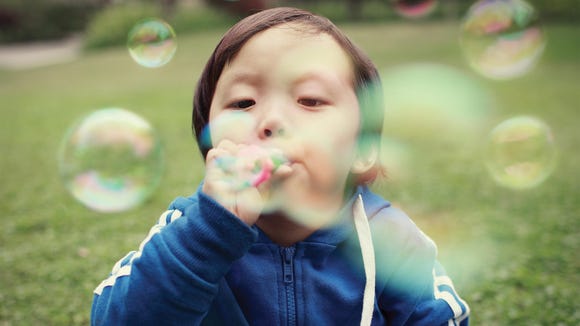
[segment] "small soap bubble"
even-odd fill
[[[501,80],[515,78],[526,74],[536,65],[544,50],[546,42],[537,11],[528,3],[522,0],[480,0],[471,6],[463,21],[460,38],[463,52],[470,66],[478,73],[488,78]]]
[[[407,18],[412,18],[412,19],[424,17],[430,15],[436,9],[437,5],[437,0],[393,0],[393,6],[396,12],[401,16]]]
[[[95,111],[85,117],[70,128],[62,141],[59,156],[59,166],[62,182],[73,197],[89,208],[101,212],[118,212],[130,209],[140,204],[150,196],[160,182],[163,170],[163,152],[160,140],[151,126],[145,119],[130,111],[118,108],[108,108]]]
[[[555,168],[557,152],[552,132],[548,125],[541,120],[530,116],[519,116],[504,121],[494,128],[489,135],[485,155],[485,163],[489,172],[496,182],[502,186],[514,189],[522,189],[535,187],[548,178]]]
[[[127,47],[131,56],[139,65],[150,68],[160,67],[168,63],[173,57],[177,48],[176,35],[172,27],[163,20],[155,18],[149,18],[138,23],[131,29],[128,35]]]

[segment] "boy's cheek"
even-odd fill
[[[341,185],[337,168],[327,158],[311,155],[309,160],[292,165],[292,174],[283,180],[283,193],[290,197],[300,198],[304,196],[312,196],[312,194],[323,194],[334,193]]]
[[[355,150],[353,141],[349,139],[342,139],[339,135],[334,139],[325,139],[321,138],[312,140],[308,142],[303,143],[306,148],[305,152],[305,156],[315,178],[328,183],[335,179],[339,183],[341,174],[345,174],[350,170],[351,164],[354,160]]]

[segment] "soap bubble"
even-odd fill
[[[256,120],[252,115],[247,112],[241,111],[227,111],[211,119],[213,120],[204,127],[200,139],[201,145],[206,148],[210,148],[219,144],[222,140],[227,139],[235,143],[249,142],[255,132],[256,124]]]
[[[380,160],[386,169],[387,179],[389,184],[400,182],[408,179],[413,174],[413,170],[412,166],[413,162],[412,158],[413,154],[408,145],[399,140],[388,137],[384,137],[381,142]]]
[[[494,128],[490,133],[485,153],[485,161],[488,171],[497,183],[508,188],[517,189],[531,188],[540,184],[552,173],[555,167],[557,153],[553,135],[548,125],[536,118],[527,116],[519,116],[504,121]]]
[[[509,79],[524,75],[534,67],[541,56],[545,47],[545,41],[544,34],[540,25],[537,11],[529,4],[522,0],[480,0],[470,8],[463,22],[461,34],[461,45],[467,60],[473,69],[484,76],[493,79]]]
[[[76,199],[91,209],[101,212],[117,212],[127,210],[140,204],[149,197],[159,184],[163,170],[163,151],[159,138],[149,123],[141,117],[129,111],[118,108],[108,108],[95,111],[82,119],[70,128],[62,142],[59,154],[59,167],[62,180],[66,188]]]
[[[427,63],[420,63],[401,66],[381,71],[381,77],[383,81],[385,112],[383,130],[389,136],[410,144],[422,144],[431,145],[438,143],[460,144],[463,148],[468,141],[474,142],[480,138],[479,131],[484,132],[485,125],[493,109],[493,102],[488,92],[484,89],[474,80],[456,69],[444,65]]]
[[[127,44],[130,55],[139,65],[150,68],[154,68],[162,66],[168,63],[173,57],[177,49],[176,36],[174,31],[170,25],[160,19],[151,18],[139,22],[132,28],[128,35],[128,39]]]
[[[431,14],[437,6],[437,0],[393,0],[393,6],[396,12],[401,16],[407,18],[419,18],[424,17]]]

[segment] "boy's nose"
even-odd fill
[[[265,128],[262,132],[262,135],[260,135],[264,138],[268,138],[278,136],[283,136],[284,134],[284,130],[283,128],[279,128],[275,130],[273,130],[269,128]]]
[[[263,114],[257,126],[258,135],[260,139],[264,139],[280,137],[285,135],[287,131],[285,127],[285,118],[280,109],[272,108],[268,108]]]

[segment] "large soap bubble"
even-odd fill
[[[59,154],[59,167],[62,180],[66,188],[73,197],[91,209],[102,212],[118,212],[132,208],[140,204],[149,197],[159,184],[163,169],[163,151],[159,138],[149,123],[137,114],[118,108],[109,108],[95,111],[82,119],[70,128],[62,142]]]
[[[540,25],[537,11],[529,4],[522,0],[481,0],[473,4],[464,19],[461,32],[461,43],[464,54],[471,67],[477,72],[486,77],[494,79],[509,79],[524,75],[534,67],[543,52],[545,45],[544,34]]]
[[[479,139],[479,131],[484,131],[484,127],[493,109],[493,102],[487,91],[479,85],[477,81],[464,74],[460,71],[449,66],[430,63],[418,63],[395,67],[381,71],[384,91],[385,112],[383,129],[386,135],[408,142],[433,145],[442,142],[459,143],[464,147],[468,142]]]

